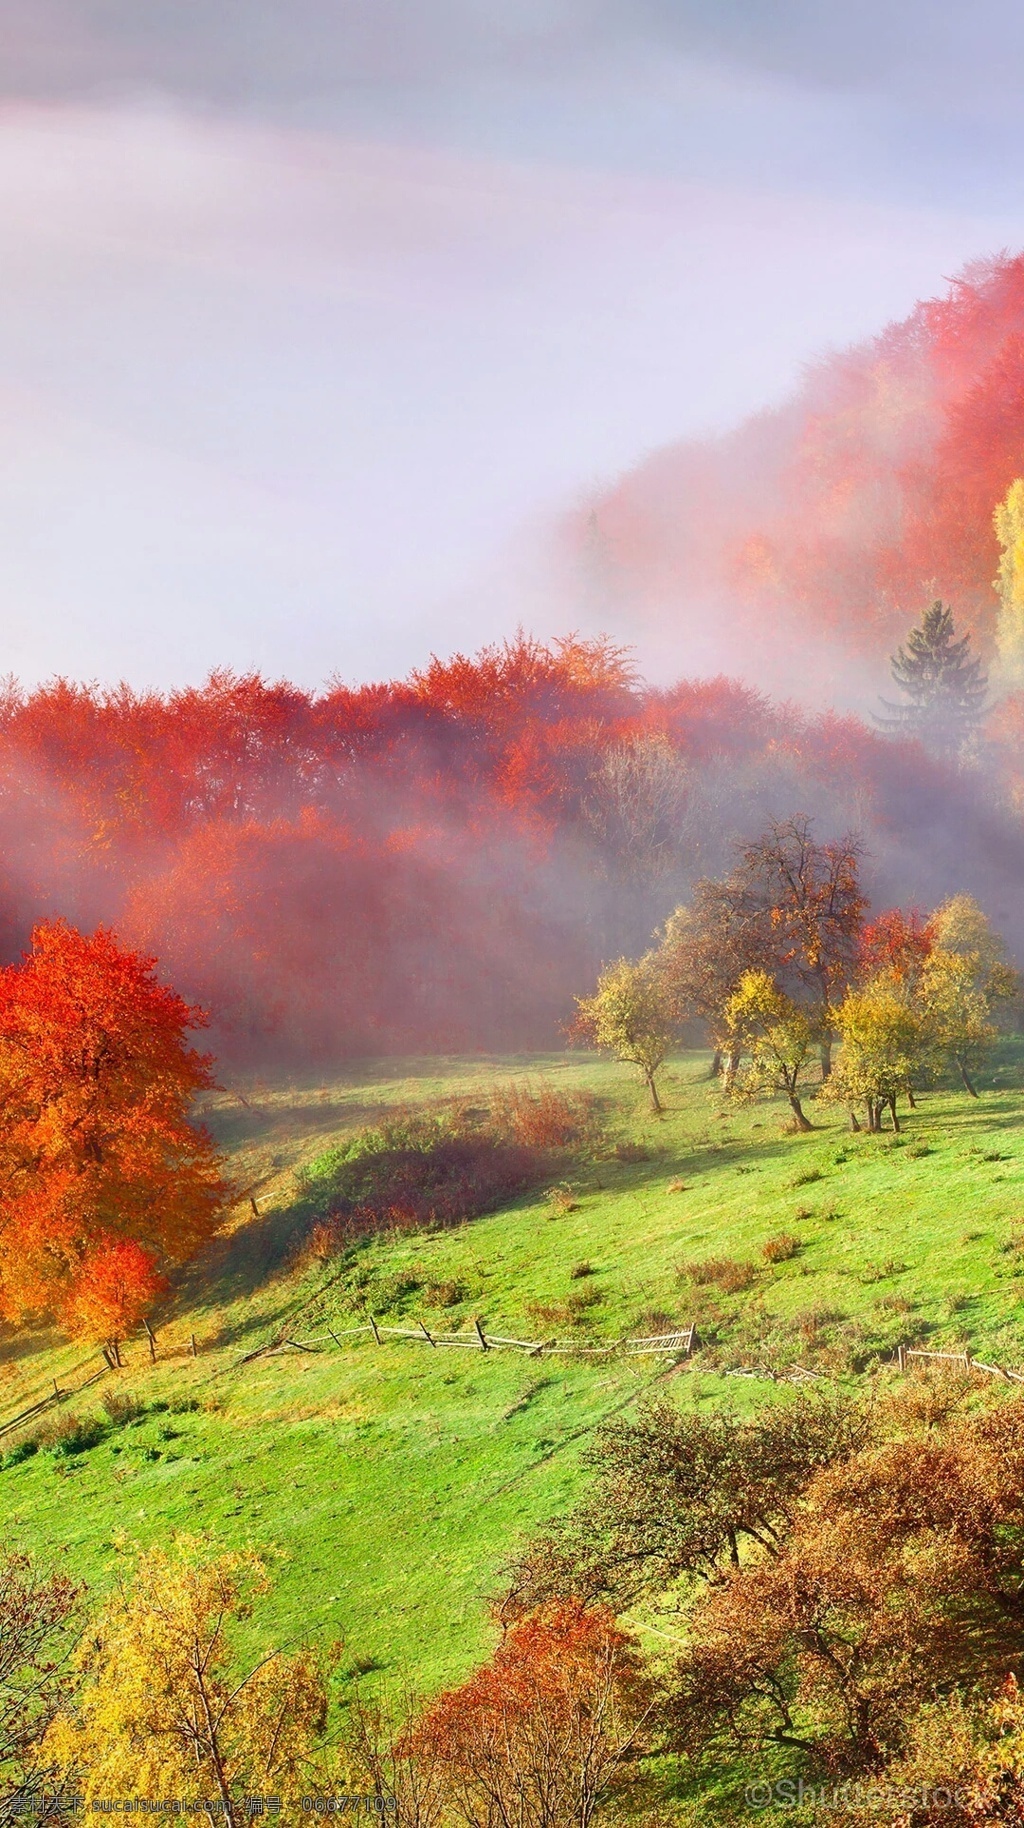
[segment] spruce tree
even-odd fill
[[[970,655],[970,635],[956,639],[952,610],[938,600],[925,613],[920,624],[910,632],[905,647],[901,646],[890,662],[892,678],[909,702],[900,705],[881,700],[888,715],[875,719],[884,728],[903,735],[918,737],[933,753],[952,758],[962,753],[980,723],[989,682],[979,659]]]

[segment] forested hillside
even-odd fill
[[[214,1052],[237,1061],[551,1044],[602,960],[643,946],[698,878],[727,868],[737,843],[772,820],[808,814],[821,841],[856,827],[867,845],[866,880],[873,903],[932,906],[967,882],[1013,945],[1024,941],[1015,887],[1024,853],[1017,802],[1016,695],[1004,696],[975,761],[956,767],[851,718],[809,715],[724,678],[648,689],[610,644],[570,639],[546,647],[521,636],[495,651],[435,664],[399,683],[314,693],[226,674],[167,696],[56,683],[25,695],[12,687],[0,706],[0,837],[3,956],[16,958],[35,919],[58,915],[83,930],[110,922],[127,943],[153,953],[181,993],[211,1011]]]
[[[666,652],[689,648],[710,661],[826,702],[858,703],[884,673],[885,658],[904,626],[921,612],[923,592],[949,599],[988,657],[994,650],[998,603],[993,584],[1000,558],[992,514],[1024,467],[1024,256],[1000,257],[968,269],[943,296],[926,301],[869,342],[816,361],[794,398],[720,439],[671,447],[649,459],[580,512],[567,532],[581,598],[624,626],[662,628]]]

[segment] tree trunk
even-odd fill
[[[789,1093],[788,1097],[797,1127],[804,1132],[812,1131],[813,1127],[803,1112],[799,1097],[794,1093]]]
[[[867,1103],[868,1113],[868,1134],[877,1134],[880,1130],[880,1108],[874,1099],[868,1099]]]
[[[723,1083],[726,1091],[731,1090],[740,1066],[741,1056],[741,1050],[737,1047],[732,1047],[729,1051],[726,1063]]]
[[[897,1110],[896,1100],[895,1096],[890,1096],[887,1100],[892,1117],[894,1132],[900,1133],[901,1128]]]
[[[851,1108],[849,1112],[849,1127],[852,1132],[859,1133],[862,1127],[855,1111]]]
[[[720,1049],[715,1048],[711,1065],[709,1077],[713,1080],[717,1078],[721,1075],[723,1068],[723,1056]]]
[[[645,1077],[650,1096],[652,1113],[659,1115],[664,1113],[657,1089],[653,1072],[646,1072]]]
[[[830,1076],[832,1068],[832,1043],[831,1038],[826,1038],[820,1042],[820,1056],[821,1076],[823,1083]]]
[[[912,1086],[907,1086],[906,1093],[909,1105],[912,1110],[917,1110],[917,1103]]]
[[[956,1056],[956,1063],[964,1086],[969,1095],[974,1098],[978,1098],[978,1093],[967,1072],[963,1060],[958,1056]]]

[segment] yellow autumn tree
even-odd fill
[[[653,1113],[663,1112],[655,1077],[666,1059],[675,1034],[669,990],[660,958],[652,952],[635,962],[624,957],[607,966],[600,975],[594,995],[577,999],[577,1016],[572,1028],[575,1036],[602,1050],[610,1051],[619,1061],[637,1068],[647,1088]]]
[[[84,1637],[77,1656],[80,1681],[75,1707],[54,1721],[44,1747],[52,1764],[74,1777],[87,1806],[100,1799],[180,1799],[196,1804],[209,1802],[209,1820],[232,1827],[247,1820],[246,1799],[320,1787],[327,1702],[325,1664],[309,1646],[290,1656],[270,1652],[242,1675],[234,1654],[230,1628],[251,1615],[253,1601],[269,1588],[264,1563],[252,1552],[212,1555],[200,1538],[178,1538],[169,1552],[156,1548],[136,1555],[133,1567]]]
[[[994,514],[994,525],[1001,549],[999,569],[994,585],[1000,599],[996,636],[999,683],[1008,689],[1024,687],[1024,479],[1018,478],[1012,483],[1004,500],[997,507]]]

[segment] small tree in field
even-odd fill
[[[636,1645],[605,1609],[589,1609],[571,1600],[557,1601],[526,1616],[513,1625],[487,1665],[460,1687],[443,1694],[430,1706],[412,1736],[411,1749],[442,1774],[454,1818],[472,1828],[589,1828],[618,1778],[651,1706],[651,1693],[641,1671]]]
[[[749,1063],[736,1085],[745,1092],[780,1091],[788,1100],[796,1127],[806,1132],[812,1128],[801,1106],[801,1088],[807,1064],[813,1050],[815,1037],[811,1022],[805,1012],[778,989],[766,972],[752,971],[746,973],[725,1007],[731,1030],[738,1038]]]
[[[655,1076],[665,1060],[675,1033],[664,978],[655,954],[646,954],[638,963],[622,958],[602,971],[594,996],[577,999],[578,1014],[573,1031],[594,1046],[612,1053],[618,1060],[638,1068],[649,1093],[653,1112],[662,1112]]]
[[[206,1807],[210,1821],[237,1825],[248,1819],[243,1797],[300,1785],[305,1788],[318,1775],[327,1705],[325,1674],[315,1653],[305,1648],[289,1658],[272,1653],[240,1677],[229,1628],[250,1615],[254,1598],[268,1587],[262,1564],[252,1553],[224,1554],[213,1559],[198,1541],[179,1541],[172,1554],[156,1548],[139,1557],[129,1580],[118,1589],[84,1639],[78,1653],[81,1681],[76,1710],[55,1722],[44,1746],[56,1766],[78,1774],[85,1801],[130,1795],[173,1796]]]
[[[936,948],[929,959],[923,975],[921,993],[927,1025],[937,1057],[955,1066],[965,1090],[976,1099],[978,1095],[972,1076],[983,1063],[997,1038],[997,1032],[990,1019],[989,1004],[984,994],[977,986],[971,960],[963,955]]]
[[[827,1102],[848,1105],[855,1128],[854,1106],[866,1105],[869,1133],[880,1130],[883,1107],[890,1108],[894,1130],[900,1131],[897,1100],[902,1095],[912,1096],[913,1078],[922,1068],[929,1049],[929,1035],[923,1018],[904,980],[892,972],[880,973],[861,989],[849,992],[836,1017],[843,1044],[838,1059],[819,1095]]]
[[[15,1319],[32,1312],[56,1313],[80,1330],[104,1336],[134,1320],[159,1288],[159,1264],[185,1258],[210,1236],[228,1191],[209,1135],[189,1117],[194,1095],[212,1084],[211,1061],[189,1045],[188,1032],[205,1018],[155,978],[154,961],[123,948],[104,928],[87,937],[60,921],[39,924],[23,962],[0,972],[0,1313]]]

